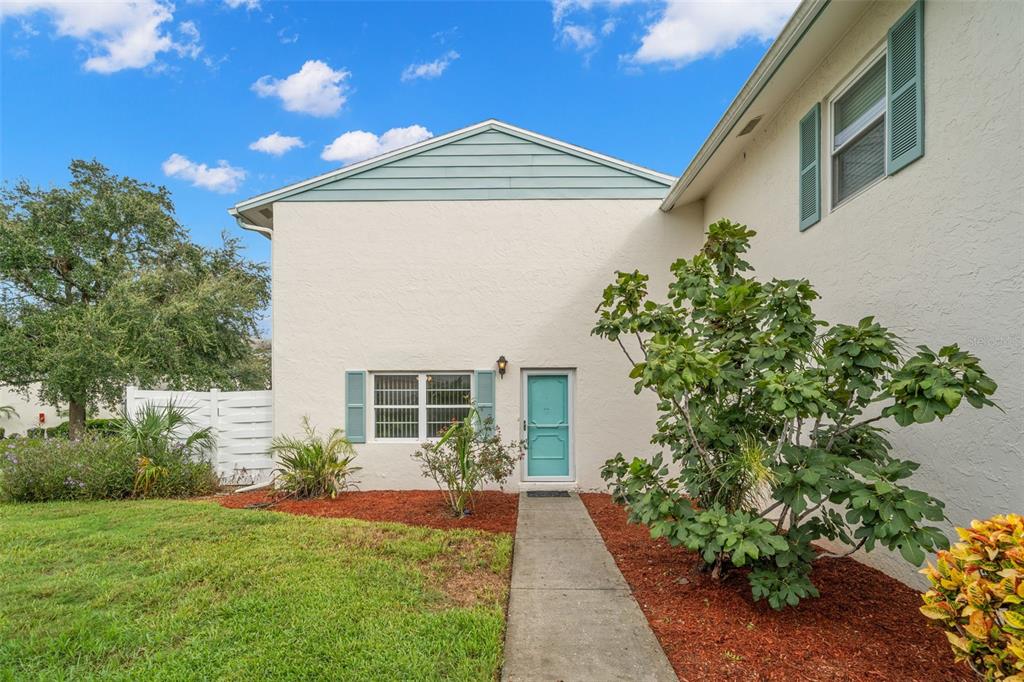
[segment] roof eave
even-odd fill
[[[234,207],[228,209],[229,214],[235,219],[237,224],[240,228],[260,234],[268,239],[272,239],[273,231],[272,226],[263,226],[250,222],[246,218],[241,212]]]
[[[774,75],[829,5],[832,0],[803,0],[745,83],[690,163],[673,185],[661,204],[661,211],[670,211],[677,205],[685,205],[704,197],[690,195],[687,191],[743,118],[746,113],[768,85]]]

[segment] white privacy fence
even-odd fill
[[[208,392],[143,390],[130,386],[126,388],[125,410],[134,415],[147,403],[163,407],[172,402],[187,412],[197,428],[211,427],[217,444],[211,458],[222,481],[228,484],[246,484],[266,482],[271,476],[275,465],[269,453],[273,430],[273,407],[271,391],[244,391],[224,392],[214,389]]]

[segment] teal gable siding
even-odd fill
[[[641,174],[552,145],[547,145],[501,130],[489,129],[393,158],[383,163],[278,199],[282,201],[361,201],[539,199],[662,199],[671,181],[652,174]]]

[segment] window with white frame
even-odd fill
[[[885,174],[886,59],[883,55],[837,95],[831,102],[832,207],[838,205]]]
[[[465,418],[469,412],[472,401],[472,381],[470,373],[440,372],[436,373],[374,373],[373,378],[373,404],[374,436],[375,440],[421,440],[438,437],[455,421]]]

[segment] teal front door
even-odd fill
[[[560,478],[567,479],[570,475],[570,430],[569,375],[565,373],[526,374],[526,430],[527,452],[527,478]]]

